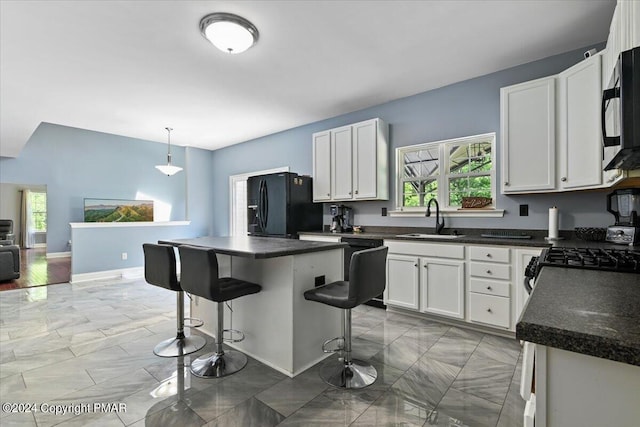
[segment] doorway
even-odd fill
[[[14,244],[20,247],[20,278],[0,283],[0,290],[21,288],[68,282],[70,278],[70,257],[48,259],[47,254],[47,212],[48,206],[46,185],[42,185],[11,183],[0,183],[0,219],[11,219],[13,223]]]

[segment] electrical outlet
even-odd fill
[[[520,216],[528,216],[529,214],[529,208],[528,204],[521,204],[520,206],[519,204]]]
[[[382,207],[381,210],[381,215],[383,216],[387,216],[387,209],[386,207]]]
[[[121,257],[122,260],[126,260],[128,259],[128,255],[127,252],[122,252]]]
[[[325,284],[325,280],[326,280],[324,275],[320,276],[315,277],[315,287],[321,286]]]

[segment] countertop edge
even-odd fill
[[[640,366],[640,351],[636,348],[622,345],[616,340],[563,329],[521,321],[516,324],[516,338],[521,340],[556,348],[577,353],[637,366]]]

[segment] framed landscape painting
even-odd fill
[[[96,199],[84,198],[84,222],[152,222],[154,217],[154,202],[151,200],[131,200],[109,199]]]

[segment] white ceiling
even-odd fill
[[[173,126],[172,141],[179,145],[215,149],[425,91],[606,40],[615,0],[505,1],[133,1],[0,1],[0,156],[16,157],[39,123],[48,122],[166,143],[165,126]],[[202,16],[214,12],[228,12],[242,15],[258,27],[261,36],[257,45],[241,55],[228,55],[217,50],[200,35],[198,25]]]

